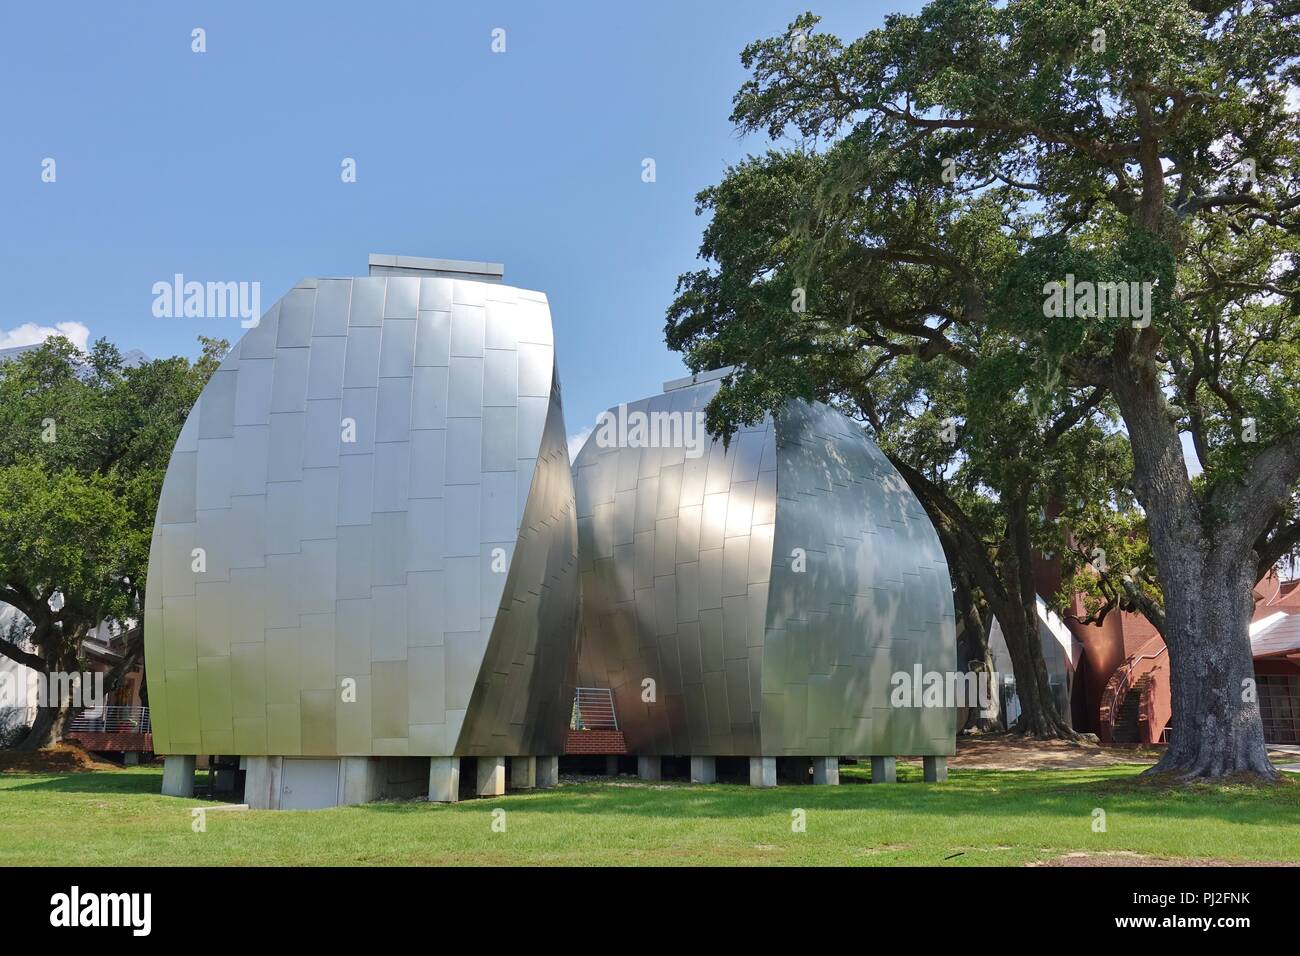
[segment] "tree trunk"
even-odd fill
[[[996,565],[968,517],[951,497],[907,462],[890,455],[890,459],[927,512],[939,536],[952,573],[963,567],[971,584],[979,587],[999,623],[1011,657],[1022,713],[1014,730],[1043,738],[1077,739],[1077,735],[1057,711],[1047,678],[1037,626],[1036,599],[1033,584],[1027,514],[1023,494],[1008,503],[1008,530]]]
[[[1021,713],[1011,731],[1041,739],[1058,738],[1072,740],[1078,737],[1059,712],[1052,693],[1042,652],[1036,609],[1029,614],[1017,588],[1014,598],[1008,600],[997,617],[1012,661]]]
[[[80,709],[73,698],[71,684],[50,679],[55,670],[66,673],[75,671],[77,666],[75,658],[68,662],[45,656],[44,667],[32,669],[38,670],[41,687],[39,691],[37,712],[33,724],[25,738],[14,749],[29,753],[50,746],[61,739],[71,720]]]
[[[59,701],[46,706],[38,706],[34,722],[27,735],[14,749],[18,751],[30,752],[42,749],[55,743],[61,739],[70,721],[74,715],[74,709],[67,701]]]
[[[1192,490],[1178,435],[1155,373],[1149,365],[1118,360],[1113,389],[1129,432],[1134,462],[1134,488],[1147,515],[1148,531],[1164,597],[1166,643],[1169,653],[1172,718],[1171,744],[1150,773],[1171,774],[1181,779],[1212,778],[1235,773],[1249,773],[1271,782],[1278,774],[1268,760],[1259,708],[1252,692],[1254,673],[1249,634],[1258,557],[1251,546],[1255,537],[1226,526],[1218,526],[1223,540],[1215,540],[1207,531],[1199,503]]]
[[[1279,775],[1268,759],[1256,691],[1252,657],[1248,632],[1254,608],[1253,589],[1256,566],[1253,553],[1250,560],[1229,560],[1212,555],[1206,563],[1192,560],[1177,573],[1161,577],[1164,586],[1173,716],[1169,747],[1150,773],[1174,775],[1182,779],[1211,778],[1246,772],[1272,781]]]
[[[1027,500],[1022,490],[1004,496],[1008,513],[1006,535],[1002,550],[1002,572],[1007,595],[1006,608],[999,617],[1012,659],[1021,714],[1012,731],[1040,738],[1078,739],[1068,719],[1060,713],[1052,692],[1043,656],[1033,576],[1032,552],[1027,513]]]
[[[981,608],[975,597],[968,570],[958,561],[950,561],[955,594],[958,626],[958,668],[967,672],[982,673],[991,682],[995,669],[992,654],[987,640],[988,634]],[[1000,701],[991,683],[992,702],[987,715],[983,715],[979,706],[966,707],[966,718],[957,729],[958,733],[968,730],[989,733],[1000,729]]]

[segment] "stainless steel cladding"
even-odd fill
[[[935,529],[900,475],[854,422],[823,404],[792,403],[776,418],[738,432],[728,450],[705,439],[702,455],[682,447],[654,447],[655,430],[594,430],[574,463],[583,605],[579,684],[612,687],[629,751],[649,755],[940,755],[954,752],[954,710],[948,706],[894,706],[890,696],[905,674],[909,689],[925,672],[951,673],[955,667],[954,616],[948,568]],[[701,411],[720,386],[714,381],[671,389],[662,395],[612,410],[614,417],[669,412],[688,416]]]
[[[145,634],[155,751],[164,754],[335,755],[517,755],[561,753],[572,700],[578,597],[575,512],[549,310],[545,295],[491,282],[444,278],[381,277],[305,280],[284,296],[236,346],[212,378],[183,428],[166,475],[151,548]]]

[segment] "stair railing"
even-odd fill
[[[574,730],[619,730],[612,692],[609,688],[598,688],[580,687],[575,689],[575,698],[571,715],[570,728]]]

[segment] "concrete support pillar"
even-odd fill
[[[194,776],[196,765],[196,757],[192,755],[165,756],[164,771],[161,791],[163,795],[186,797],[192,797],[194,793]]]
[[[707,784],[716,783],[716,758],[709,756],[691,756],[690,761],[690,779],[692,783]]]
[[[132,751],[128,751],[123,754],[124,766],[137,766],[140,762],[140,752]]]
[[[640,779],[648,781],[660,781],[662,776],[661,765],[661,758],[657,756],[640,756],[638,759],[638,775]]]
[[[364,756],[348,756],[339,758],[340,765],[339,770],[338,805],[360,805],[378,800],[381,795],[380,759]]]
[[[892,756],[871,756],[872,775],[871,783],[897,783],[896,766],[896,758]]]
[[[610,755],[605,757],[605,773],[609,776],[617,776],[619,773],[619,757],[615,755]]]
[[[250,756],[246,758],[245,795],[244,802],[253,810],[280,809],[283,757]]]
[[[460,781],[460,757],[430,757],[428,800],[431,802],[448,803],[458,802]]]
[[[948,778],[946,756],[923,756],[924,780],[928,782],[945,782]]]
[[[510,759],[511,770],[510,775],[510,785],[512,789],[521,790],[532,789],[536,787],[537,769],[537,760],[533,757],[516,756]]]
[[[830,757],[813,757],[813,784],[834,785],[839,785],[839,757],[832,756]]]
[[[534,758],[535,762],[535,786],[539,789],[549,789],[558,785],[558,766],[559,756],[542,756]]]
[[[776,757],[750,757],[749,766],[750,786],[769,788],[777,786]]]
[[[505,765],[505,757],[498,757],[478,756],[477,761],[477,784],[476,791],[479,796],[495,796],[504,795],[506,786]]]

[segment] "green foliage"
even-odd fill
[[[130,610],[129,593],[122,585],[123,572],[128,570],[130,516],[115,473],[80,474],[70,467],[51,472],[30,456],[0,470],[0,578],[12,587],[41,595],[57,592],[63,596],[63,608],[93,623],[106,618],[122,619]]]
[[[107,620],[122,621],[139,616],[156,504],[172,449],[191,407],[229,346],[224,341],[202,339],[202,357],[194,364],[183,358],[159,359],[124,369],[119,351],[102,339],[84,357],[64,338],[54,338],[0,367],[0,597],[26,614],[35,626],[31,636],[41,657],[54,665],[70,661],[84,632]]]
[[[737,365],[709,410],[709,426],[724,434],[793,398],[829,399],[873,422],[882,446],[940,484],[995,539],[1013,491],[1041,514],[1030,533],[1046,551],[1112,545],[1147,596],[1157,596],[1144,528],[1130,488],[1147,509],[1163,504],[1172,476],[1153,464],[1186,434],[1203,471],[1187,493],[1210,540],[1242,525],[1266,566],[1300,543],[1294,479],[1270,491],[1268,475],[1290,475],[1300,454],[1300,273],[1300,118],[1293,103],[1300,74],[1300,5],[1282,0],[1246,4],[1193,0],[1156,4],[1131,0],[933,0],[917,16],[897,15],[851,43],[816,31],[818,17],[804,13],[781,35],[751,43],[741,56],[750,76],[735,97],[732,119],[741,130],[795,143],[743,161],[698,196],[698,211],[711,216],[699,251],[706,267],[681,275],[665,336],[694,370]],[[1052,313],[1047,288],[1071,282],[1151,284],[1149,323],[1116,312]],[[1119,411],[1154,413],[1135,457]],[[1118,380],[1140,380],[1146,396],[1122,409],[1108,397]],[[950,418],[959,424],[955,446],[936,437]],[[1089,589],[1098,600],[1115,582],[1091,576]],[[1076,561],[1066,569],[1074,584],[1085,580]],[[790,308],[796,291],[803,289],[806,311]]]

